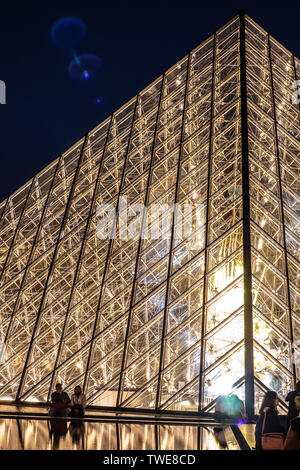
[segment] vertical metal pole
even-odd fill
[[[117,421],[115,425],[116,427],[116,434],[117,450],[119,451],[121,450],[120,445],[120,432],[119,427],[120,425]]]
[[[159,449],[159,434],[158,436],[159,431],[158,426],[160,426],[156,424],[154,425],[155,427],[154,426],[155,432],[155,450],[158,451]]]
[[[18,435],[21,448],[21,450],[24,450],[24,440],[22,434],[22,428],[20,422],[20,420],[18,419],[16,420],[18,429]]]
[[[245,353],[245,410],[249,419],[253,418],[254,414],[254,371],[253,348],[253,326],[252,303],[252,289],[251,266],[251,246],[250,223],[250,203],[249,180],[248,143],[247,100],[246,69],[245,34],[245,15],[243,11],[240,14],[240,76],[241,98],[241,121],[242,143],[242,185],[243,207],[243,255],[244,277],[244,331]]]

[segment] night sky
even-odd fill
[[[191,0],[158,3],[142,1],[138,3],[112,1],[108,2],[80,2],[82,7],[67,2],[31,4],[22,8],[13,2],[2,2],[0,12],[0,79],[6,83],[6,105],[0,105],[1,164],[0,171],[0,202],[104,119],[205,39],[242,9],[299,58],[300,56],[300,7],[298,3],[285,1],[276,6],[275,2],[209,1],[191,2]],[[51,27],[59,18],[73,16],[82,19],[87,27],[87,34],[76,49],[77,53],[95,53],[101,58],[102,65],[95,78],[81,81],[72,80],[67,73],[67,67],[72,57],[71,51],[55,47],[50,36]]]

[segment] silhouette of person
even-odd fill
[[[288,429],[291,423],[291,420],[299,416],[300,408],[300,383],[299,381],[296,385],[296,389],[295,390],[288,393],[285,399],[289,404],[289,407],[287,417],[287,427]]]
[[[68,416],[69,410],[68,411],[68,406],[70,402],[70,399],[67,393],[63,391],[62,386],[59,382],[57,385],[56,383],[56,391],[51,394],[51,406],[49,412],[50,416],[59,416],[64,417]]]

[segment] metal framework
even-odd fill
[[[82,384],[89,404],[104,407],[164,411],[209,412],[213,407],[217,396],[233,388],[245,401],[248,415],[253,415],[263,392],[270,388],[276,390],[282,399],[300,374],[293,350],[294,341],[300,340],[300,174],[300,108],[291,101],[294,80],[300,79],[300,62],[246,15],[240,13],[37,175],[0,205],[0,400],[41,402],[47,400],[56,382],[62,382],[68,392],[78,383]],[[155,240],[134,236],[100,239],[97,234],[99,204],[112,204],[117,210],[116,227],[120,226],[118,215],[125,195],[130,204],[162,205],[170,221],[170,236],[162,235]],[[191,235],[178,239],[176,235],[183,205],[199,204],[203,209],[202,225]],[[139,225],[141,234],[156,222],[144,210]],[[172,214],[168,207],[176,203]],[[195,226],[194,212],[190,220]]]

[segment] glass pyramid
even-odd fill
[[[83,385],[89,405],[115,408],[206,412],[212,410],[217,396],[232,390],[246,401],[247,414],[253,415],[262,393],[269,388],[277,391],[282,400],[300,374],[297,358],[297,345],[300,339],[300,106],[292,102],[296,79],[300,77],[300,62],[246,15],[240,13],[28,182],[1,204],[0,287],[0,400],[41,402],[48,400],[56,382],[62,382],[69,393],[76,384]],[[189,230],[182,232],[182,221],[189,219]]]

